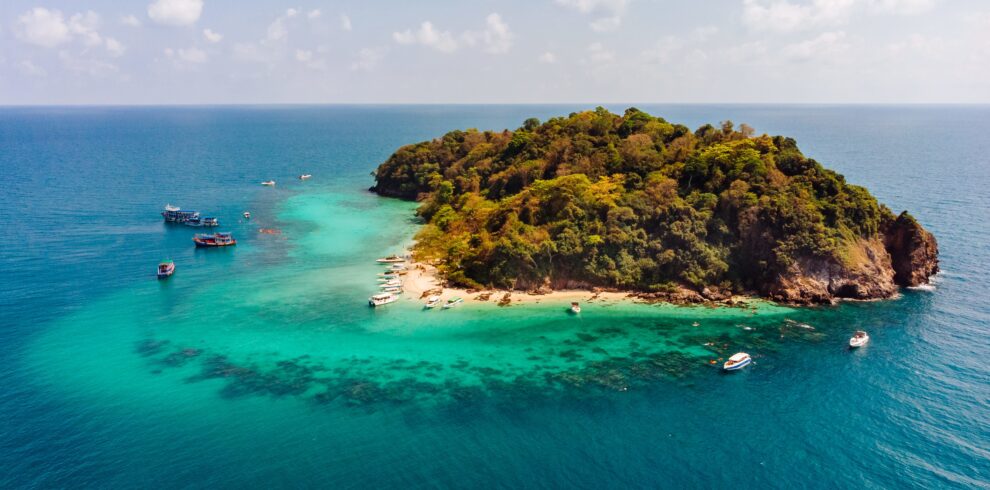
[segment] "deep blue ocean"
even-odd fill
[[[760,303],[749,308],[693,308],[588,302],[580,318],[566,316],[562,305],[472,306],[441,312],[423,312],[414,301],[371,311],[365,300],[374,289],[375,257],[403,250],[416,231],[413,204],[370,195],[371,171],[398,147],[461,128],[512,129],[529,117],[544,119],[593,106],[325,106],[0,108],[0,488],[241,488],[246,487],[415,488],[483,487],[570,488],[990,488],[990,106],[643,105],[638,108],[692,127],[728,120],[796,138],[803,152],[865,187],[896,212],[908,209],[939,241],[942,271],[933,287],[906,291],[896,300],[799,309]],[[163,223],[159,212],[167,202],[216,216],[240,243],[227,250],[195,250],[190,239],[195,230]],[[754,354],[754,365],[727,376],[710,366],[711,359],[740,350]],[[154,268],[163,257],[175,260],[178,272],[167,281],[156,281]],[[844,347],[855,329],[869,330],[872,344],[855,352]]]

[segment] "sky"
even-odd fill
[[[408,1],[128,0],[4,0],[0,5],[0,105],[95,104],[440,103],[990,103],[990,0],[432,0]]]

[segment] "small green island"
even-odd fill
[[[879,299],[893,297],[899,288],[926,284],[938,270],[937,241],[907,211],[895,215],[865,188],[847,183],[843,176],[804,156],[792,137],[756,135],[752,127],[725,122],[692,130],[631,107],[621,116],[600,108],[548,120],[527,119],[516,131],[454,130],[436,139],[398,148],[373,174],[377,183],[370,189],[379,195],[420,201],[417,213],[425,220],[412,251],[417,259],[436,265],[439,274],[451,285],[475,289],[494,288],[538,292],[566,289],[600,289],[631,292],[645,298],[683,302],[720,301],[736,295],[754,295],[790,304],[821,304],[843,299]]]

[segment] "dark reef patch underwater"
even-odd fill
[[[366,193],[370,172],[396,148],[442,134],[452,127],[507,128],[533,116],[544,120],[586,108],[557,106],[355,106],[351,107],[77,108],[0,108],[0,165],[7,181],[0,202],[0,414],[0,488],[223,488],[257,486],[416,488],[455,487],[576,487],[985,488],[989,478],[990,414],[988,377],[990,302],[985,293],[990,270],[990,152],[984,135],[990,109],[961,107],[641,106],[642,110],[697,127],[727,119],[746,122],[763,132],[795,136],[806,155],[824,162],[895,209],[907,209],[939,239],[941,274],[925,289],[904,289],[896,299],[796,309],[759,301],[732,308],[688,307],[583,299],[579,316],[566,313],[568,304],[471,304],[444,311],[424,311],[414,297],[374,310],[365,303],[377,287],[375,258],[404,250],[418,230],[416,204]],[[229,250],[195,250],[190,240],[194,228],[165,226],[158,214],[165,203],[212,212],[239,242]],[[717,361],[739,350],[752,354],[755,363],[741,372],[724,374]],[[155,279],[155,266],[165,257],[176,261],[176,273],[165,282]],[[869,346],[850,352],[845,343],[857,328],[870,332]],[[162,183],[163,169],[182,178]],[[279,181],[275,188],[257,185],[268,178]],[[259,228],[282,230],[280,235],[259,234]]]

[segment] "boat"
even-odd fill
[[[310,174],[303,174],[299,176],[300,181],[301,180],[306,180],[312,177],[312,175]]]
[[[395,286],[390,286],[392,287],[388,287],[382,288],[382,292],[388,293],[395,294],[397,295],[402,294],[403,290],[401,287]]]
[[[854,336],[850,338],[849,343],[850,348],[857,348],[865,345],[869,342],[870,338],[868,334],[864,331],[855,331]]]
[[[394,287],[401,286],[401,281],[395,280],[391,280],[386,282],[379,284],[380,287]]]
[[[405,264],[397,263],[392,263],[390,267],[390,270],[395,271],[403,271],[407,268]]]
[[[744,352],[740,352],[733,355],[724,363],[723,368],[726,371],[732,371],[740,369],[748,365],[753,361],[750,355]]]
[[[197,213],[197,216],[186,221],[183,224],[194,227],[214,227],[219,225],[217,218],[212,217],[208,217],[200,218]]]
[[[199,212],[193,211],[185,211],[178,207],[170,204],[167,204],[161,214],[166,222],[183,223],[193,219],[199,219]]]
[[[250,219],[251,217],[251,213],[247,211],[246,210],[243,214],[243,217],[246,219]]]
[[[265,181],[261,182],[261,185],[266,186],[275,186],[276,184],[277,183],[273,180],[268,180],[270,181]]]
[[[433,309],[441,303],[441,297],[438,295],[432,295],[428,297],[424,307],[428,309]]]
[[[161,262],[158,266],[157,271],[157,275],[158,279],[165,279],[169,277],[173,274],[175,270],[175,266],[173,260],[166,260]]]
[[[445,304],[444,302],[443,308],[445,309],[449,309],[463,302],[463,299],[459,297],[455,297],[448,299]]]
[[[388,263],[392,264],[405,262],[405,259],[399,256],[395,255],[391,255],[383,258],[376,259],[376,262],[381,263]]]
[[[225,232],[218,232],[213,234],[198,234],[193,237],[193,240],[197,247],[223,247],[236,245],[236,240],[232,237],[231,233]]]
[[[374,307],[382,306],[399,300],[397,296],[391,293],[381,293],[373,295],[369,299],[369,306]]]
[[[579,314],[581,312],[581,308],[578,302],[572,302],[571,304],[570,311],[575,314]]]

